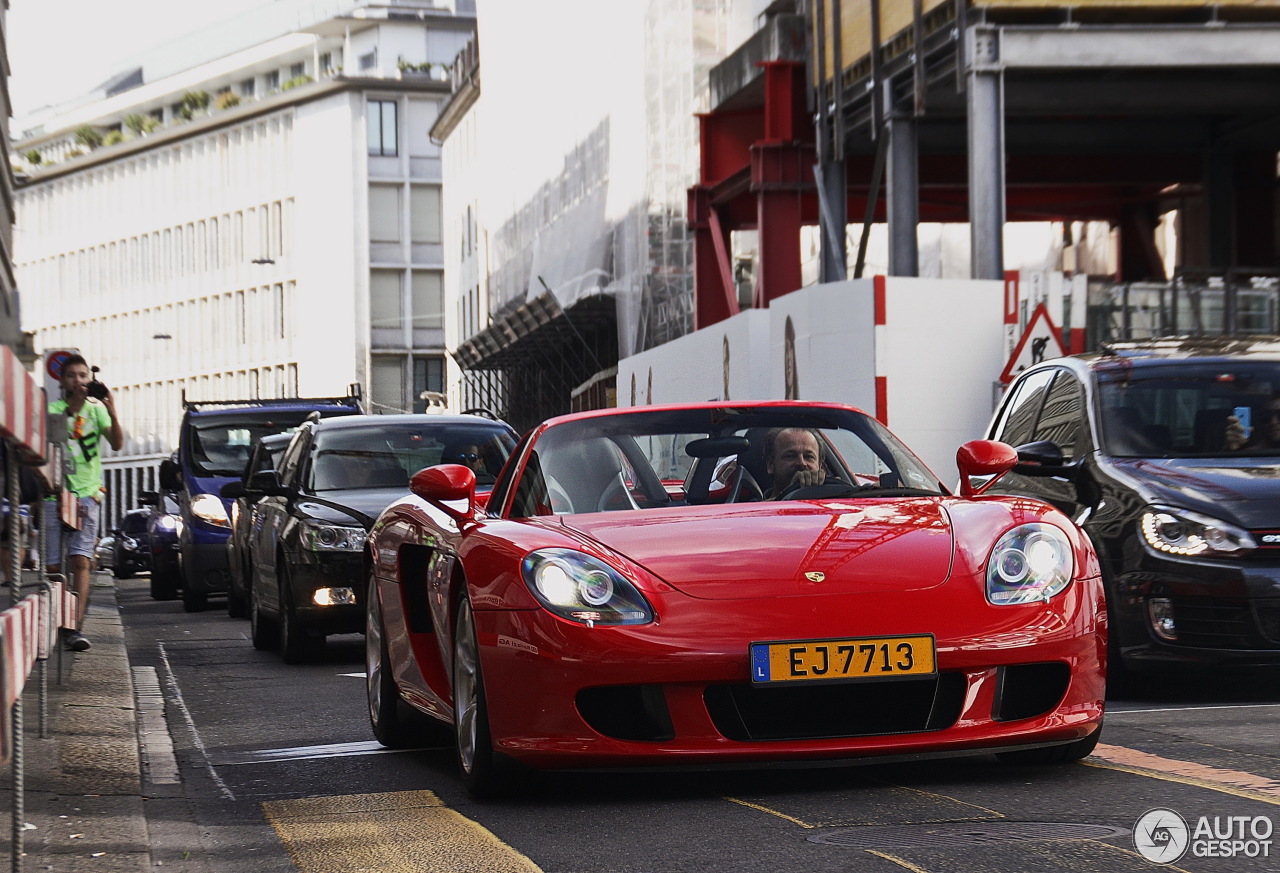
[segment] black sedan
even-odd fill
[[[987,436],[1017,446],[1021,463],[991,490],[1040,498],[1067,512],[1091,536],[1101,562],[1109,613],[1109,692],[1116,696],[1139,692],[1143,673],[1249,665],[1280,665],[1280,408],[1280,341],[1200,338],[1115,344],[1095,354],[1051,360],[1024,371],[1012,385],[991,425]]]
[[[461,463],[471,467],[486,493],[514,446],[516,435],[507,424],[477,416],[432,414],[349,416],[307,421],[295,432],[276,469],[255,473],[249,485],[265,495],[253,506],[249,540],[251,641],[256,649],[278,647],[287,664],[309,660],[328,635],[364,631],[364,539],[375,518],[393,501],[408,494],[409,477],[418,470],[441,463]]]
[[[120,519],[119,524],[112,532],[113,539],[112,570],[114,577],[121,579],[129,579],[137,573],[150,570],[151,566],[150,553],[150,539],[147,527],[149,509],[136,509],[125,513]]]
[[[249,560],[249,536],[253,519],[252,508],[265,494],[253,485],[253,476],[257,473],[275,469],[284,450],[292,437],[291,433],[269,435],[259,438],[253,447],[241,479],[222,486],[219,495],[232,501],[230,515],[231,532],[227,542],[227,557],[229,574],[227,609],[229,617],[247,617],[252,575]]]

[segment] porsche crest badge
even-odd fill
[[[820,571],[807,571],[804,575],[807,580],[811,582],[818,583],[825,580],[825,573]]]

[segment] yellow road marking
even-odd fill
[[[488,829],[446,807],[431,791],[420,791],[307,798],[263,803],[264,813],[301,873],[535,873],[544,873],[536,864],[497,838]]]
[[[914,873],[928,873],[930,872],[906,860],[890,854],[875,850],[869,849],[865,849],[867,853],[892,862]]]
[[[1280,806],[1280,782],[1248,772],[1217,768],[1195,763],[1166,758],[1123,747],[1099,744],[1092,755],[1083,762],[1088,766],[1114,770],[1176,783],[1189,785]]]
[[[792,822],[803,828],[811,829],[818,826],[801,820],[765,806],[736,798],[725,796],[724,800],[766,813]]]

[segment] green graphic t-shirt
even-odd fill
[[[58,400],[50,403],[48,409],[51,414],[65,417],[67,425],[67,455],[70,460],[68,467],[67,488],[78,497],[98,497],[103,487],[103,477],[101,445],[111,425],[110,414],[103,403],[88,397],[78,414],[70,414],[66,400]]]

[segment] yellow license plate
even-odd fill
[[[936,674],[935,641],[932,634],[896,637],[881,637],[752,643],[750,648],[753,683],[771,683],[795,681],[834,681],[928,675]]]

